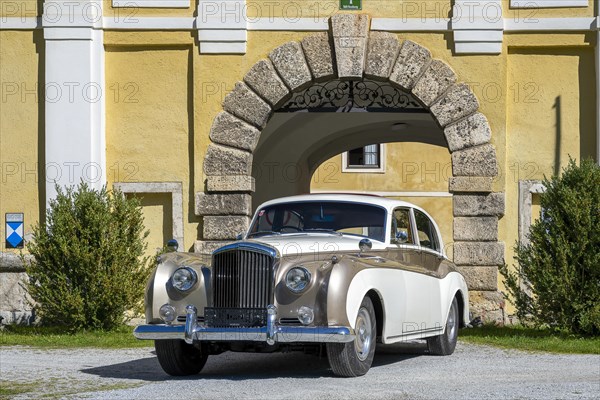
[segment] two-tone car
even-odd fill
[[[171,375],[188,375],[200,373],[209,355],[230,351],[270,352],[324,348],[334,374],[341,376],[361,376],[368,371],[374,358],[376,345],[419,339],[426,339],[430,354],[447,355],[454,353],[458,330],[469,322],[469,301],[466,281],[446,255],[438,226],[426,211],[410,203],[380,197],[339,194],[316,194],[282,198],[266,202],[257,208],[247,232],[237,241],[217,249],[209,262],[198,255],[175,252],[163,254],[146,288],[146,324],[138,326],[134,333],[137,338],[154,340],[158,359],[165,372]]]

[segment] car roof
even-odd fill
[[[421,210],[421,208],[411,203],[407,202],[374,195],[365,195],[338,193],[321,193],[317,194],[312,194],[291,196],[274,199],[263,203],[259,208],[263,208],[275,204],[292,202],[313,201],[337,201],[352,202],[377,205],[385,208],[389,210],[398,207],[412,207]]]

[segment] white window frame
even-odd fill
[[[115,8],[189,8],[190,6],[191,0],[112,0],[112,7]]]
[[[380,152],[379,153],[379,168],[371,168],[349,167],[348,164],[349,156],[348,152],[342,153],[342,173],[385,173],[386,165],[386,147],[384,143],[379,143]]]

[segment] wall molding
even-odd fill
[[[493,42],[504,32],[530,32],[537,31],[541,32],[564,31],[597,31],[600,26],[600,17],[576,17],[572,18],[536,18],[535,20],[504,18],[502,24],[496,24],[488,30],[476,29],[474,24],[470,30],[468,25],[453,24],[448,20],[429,19],[373,18],[370,30],[377,31],[404,32],[437,32],[460,31],[459,37],[461,41],[467,41],[468,35],[478,35],[483,33],[486,40],[493,36]],[[327,22],[316,21],[312,18],[302,18],[298,20],[289,20],[285,18],[257,18],[249,21],[245,24],[230,24],[224,23],[218,30],[214,24],[207,28],[207,23],[198,26],[198,18],[190,17],[132,17],[128,19],[115,19],[111,17],[103,17],[101,26],[94,26],[93,29],[120,30],[180,30],[185,31],[200,30],[227,31],[233,29],[243,29],[251,31],[324,31],[328,29]],[[43,28],[43,18],[29,17],[5,17],[0,17],[0,30],[30,30]],[[82,27],[75,25],[65,26],[61,27],[70,28]]]
[[[191,0],[112,0],[112,6],[115,8],[189,8],[191,4]]]
[[[510,0],[510,7],[513,8],[575,8],[588,7],[588,0]]]
[[[517,184],[519,185],[518,190],[519,195],[518,234],[520,244],[525,245],[529,243],[528,235],[532,221],[532,200],[533,194],[541,194],[547,190],[540,180],[522,180]]]
[[[123,193],[135,194],[152,193],[167,193],[171,195],[172,207],[172,237],[179,242],[179,249],[184,249],[183,204],[182,182],[115,182],[112,188],[119,190]]]
[[[598,17],[579,17],[577,18],[537,18],[534,20],[521,19],[515,20],[508,18],[504,20],[504,30],[509,32],[548,31],[551,33],[557,31],[593,31],[598,29],[597,25],[600,18]]]
[[[246,0],[223,0],[219,2],[212,0],[198,0],[198,10],[194,28],[198,30],[198,36],[199,50],[201,54],[245,54],[247,50],[247,41],[248,19],[245,14],[246,8]]]

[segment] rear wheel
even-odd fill
[[[359,309],[355,326],[355,340],[348,343],[327,343],[326,347],[329,363],[335,375],[339,376],[352,377],[360,376],[366,374],[370,368],[373,360],[376,344],[376,319],[373,305],[371,299],[367,296],[363,300]]]
[[[163,370],[168,374],[174,376],[182,376],[198,374],[204,366],[207,360],[208,356],[207,352],[200,349],[181,340],[155,340],[155,347],[158,360]]]
[[[444,334],[426,339],[430,354],[435,355],[449,355],[453,353],[455,349],[457,341],[459,325],[459,316],[457,299],[454,298],[450,308]]]

